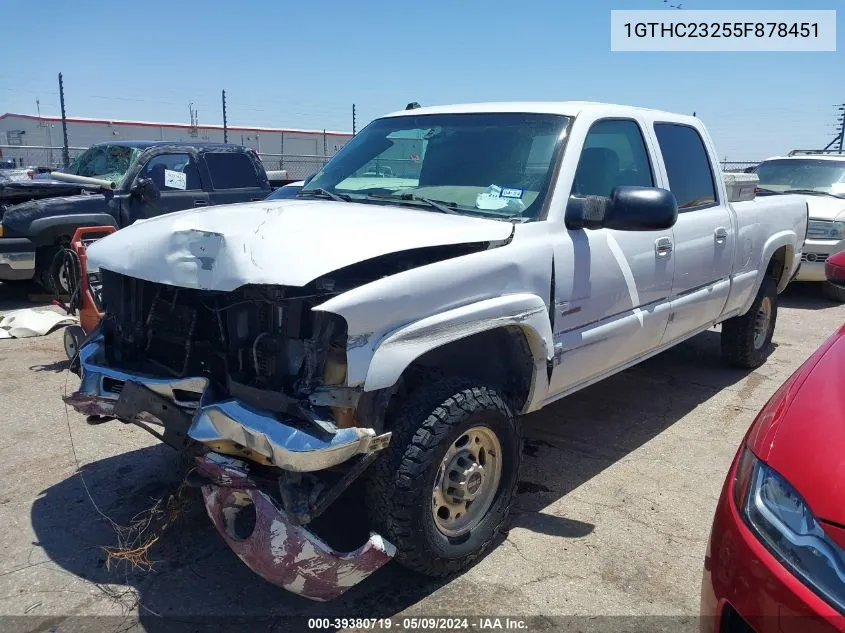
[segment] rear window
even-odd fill
[[[246,154],[233,152],[206,152],[204,157],[209,170],[213,188],[217,190],[226,189],[248,188],[261,186],[253,163]]]
[[[669,188],[676,198],[679,210],[689,210],[716,204],[716,193],[712,168],[703,142],[697,130],[690,126],[666,123],[656,123],[654,127],[666,168],[669,182]]]

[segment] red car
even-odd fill
[[[845,631],[845,325],[834,334],[780,387],[756,417],[732,464],[717,507],[705,560],[701,606],[701,631],[708,633],[813,633],[817,631]],[[845,252],[829,258],[826,269],[828,280],[845,285]]]

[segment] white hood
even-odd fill
[[[840,214],[845,213],[845,199],[822,195],[805,195],[804,198],[808,203],[810,219],[827,220],[834,220]]]
[[[246,284],[302,286],[321,276],[352,264],[386,254],[424,247],[505,240],[512,234],[513,225],[508,222],[401,207],[328,201],[270,200],[243,204],[217,206],[173,213],[137,223],[98,241],[88,251],[89,267],[105,269],[141,279],[187,288],[229,291]]]

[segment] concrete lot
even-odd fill
[[[174,453],[141,430],[115,422],[93,427],[63,405],[60,394],[75,387],[78,379],[66,371],[60,331],[39,339],[0,341],[0,474],[4,483],[0,503],[0,615],[27,615],[58,629],[66,616],[101,614],[139,617],[145,630],[169,630],[158,615],[300,615],[337,616],[540,614],[693,616],[697,615],[702,561],[713,511],[727,468],[746,429],[767,398],[845,318],[845,308],[823,300],[816,286],[792,286],[782,298],[773,352],[764,367],[750,373],[725,368],[719,359],[719,333],[711,330],[666,353],[525,418],[527,441],[517,503],[507,537],[473,569],[444,583],[416,577],[393,563],[332,604],[313,604],[276,588],[250,572],[218,537],[198,502],[156,545],[152,555],[158,562],[152,572],[107,571],[102,546],[115,544],[114,531],[94,507],[76,470],[76,458],[82,467],[84,482],[101,511],[121,524],[173,486]],[[8,289],[0,286],[0,310],[26,305]]]

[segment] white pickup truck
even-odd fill
[[[731,204],[710,138],[698,118],[624,106],[568,102],[491,104],[422,108],[379,117],[356,136],[293,198],[177,212],[137,223],[91,246],[88,263],[100,268],[106,317],[79,352],[80,388],[65,400],[80,412],[144,426],[176,448],[194,448],[196,466],[189,480],[201,487],[210,519],[243,562],[272,582],[314,600],[335,597],[392,558],[421,573],[442,576],[467,567],[490,546],[506,519],[519,473],[522,433],[518,418],[721,323],[724,357],[747,369],[764,363],[775,326],[778,297],[798,266],[807,229],[807,205],[801,196],[781,195]],[[354,552],[337,552],[310,524],[355,481],[365,486],[371,538]]]

